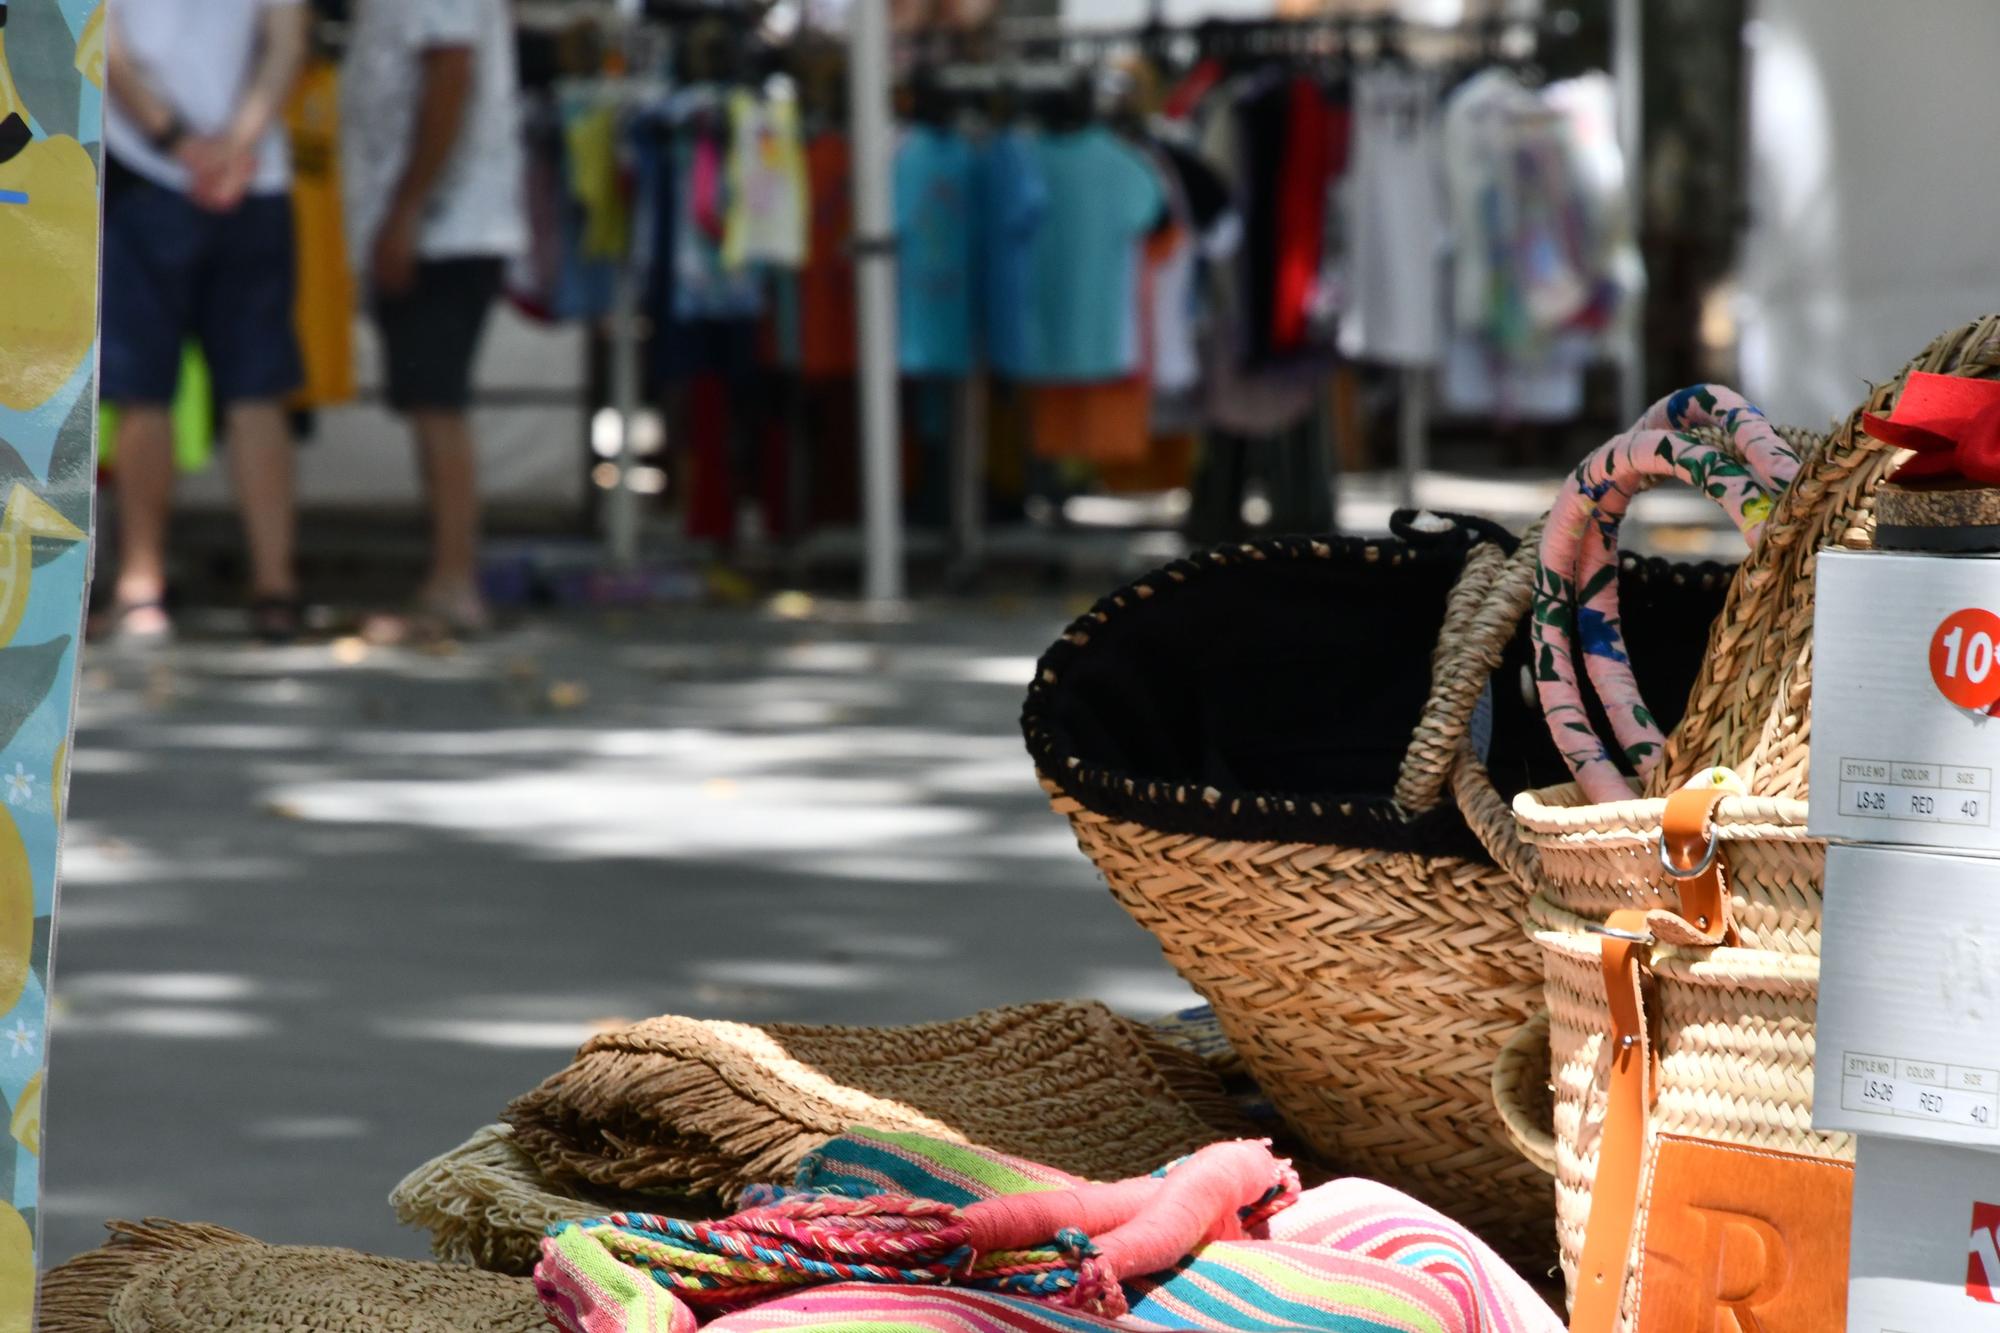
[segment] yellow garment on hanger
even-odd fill
[[[305,369],[303,386],[291,399],[293,407],[314,408],[351,400],[356,392],[352,329],[357,296],[344,237],[339,162],[339,95],[337,67],[330,61],[315,59],[304,70],[285,113],[294,164],[292,194],[296,241],[295,324]]]
[[[585,210],[585,224],[581,242],[582,255],[589,260],[619,260],[627,254],[629,240],[629,216],[618,186],[616,155],[617,120],[612,108],[602,107],[582,112],[567,122],[566,133],[570,191]]]
[[[727,160],[727,198],[722,259],[725,267],[734,271],[750,264],[768,264],[795,270],[808,258],[810,217],[809,184],[796,98],[790,95],[761,97],[741,88],[730,95],[728,109],[730,132]]]

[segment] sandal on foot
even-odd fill
[[[175,627],[163,599],[154,599],[115,602],[96,618],[91,628],[91,639],[99,643],[141,645],[160,644],[172,641]]]
[[[251,631],[255,637],[266,644],[281,645],[295,642],[303,633],[303,604],[297,596],[273,596],[253,597],[248,608]]]

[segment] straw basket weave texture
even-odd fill
[[[288,1333],[538,1333],[548,1325],[531,1281],[457,1266],[382,1258],[342,1249],[267,1245],[223,1228],[150,1219],[143,1223],[113,1222],[108,1244],[54,1269],[45,1278],[37,1328],[43,1333],[205,1333],[218,1329],[284,1330]]]
[[[1517,1133],[1494,1105],[1490,1076],[1503,1044],[1542,1005],[1540,955],[1524,929],[1532,873],[1480,751],[1507,765],[1511,788],[1552,778],[1562,765],[1538,717],[1518,696],[1534,567],[1511,557],[1513,539],[1477,529],[1470,547],[1437,546],[1405,524],[1406,541],[1279,541],[1212,551],[1166,567],[1103,599],[1044,657],[1024,715],[1024,732],[1052,799],[1124,908],[1157,938],[1166,957],[1212,1004],[1233,1045],[1294,1131],[1333,1169],[1375,1177],[1449,1212],[1523,1269],[1544,1271],[1554,1258],[1549,1163],[1521,1156],[1534,1109]],[[1145,757],[1242,741],[1229,692],[1256,688],[1282,666],[1304,677],[1278,683],[1303,709],[1278,721],[1311,742],[1339,747],[1353,731],[1397,734],[1379,786],[1348,796],[1255,789],[1225,791],[1120,770],[1083,753],[1101,726],[1164,731]],[[1684,690],[1696,673],[1701,637],[1727,581],[1721,566],[1675,566],[1626,558],[1619,569],[1627,605],[1656,609],[1634,662],[1645,678]],[[1359,653],[1401,666],[1414,606],[1436,606],[1422,632],[1431,680],[1402,710],[1342,698],[1336,657]],[[1209,671],[1178,707],[1126,700],[1164,658],[1199,659]],[[1473,836],[1445,789],[1495,829]],[[1394,590],[1386,601],[1368,602],[1375,580]],[[1096,693],[1075,682],[1094,669]],[[1547,1141],[1546,1101],[1535,1133]]]
[[[747,1186],[789,1180],[800,1160],[826,1140],[855,1126],[914,1132],[1030,1158],[1088,1178],[1117,1179],[1146,1173],[1209,1142],[1251,1131],[1203,1059],[1094,1003],[1050,1002],[990,1010],[949,1022],[898,1028],[754,1026],[667,1016],[593,1036],[570,1065],[509,1105],[504,1115],[516,1142],[553,1187],[732,1198]]]
[[[1734,767],[1755,795],[1721,800],[1712,823],[1728,867],[1729,909],[1741,947],[1656,950],[1653,962],[1658,1007],[1659,1099],[1647,1128],[1711,1140],[1835,1158],[1852,1158],[1851,1139],[1810,1130],[1824,845],[1805,836],[1810,703],[1814,557],[1826,545],[1866,546],[1872,527],[1872,493],[1896,457],[1860,432],[1860,410],[1887,410],[1904,379],[1877,390],[1825,440],[1803,441],[1801,469],[1733,583],[1688,708],[1643,799],[1586,805],[1574,785],[1523,793],[1514,802],[1522,863],[1541,888],[1530,910],[1546,964],[1562,1265],[1572,1293],[1587,1224],[1606,1098],[1611,1018],[1600,967],[1601,936],[1591,930],[1616,909],[1661,907],[1678,911],[1678,892],[1658,863],[1665,795],[1710,764]],[[2000,320],[1987,319],[1940,338],[1908,368],[1983,375],[2000,363]],[[1487,837],[1496,831],[1468,807],[1468,820]],[[1624,1320],[1634,1315],[1637,1291],[1627,1285]]]
[[[1383,1180],[1447,1211],[1520,1266],[1543,1269],[1552,1259],[1552,1202],[1545,1169],[1521,1156],[1492,1102],[1489,1072],[1503,1042],[1541,1005],[1540,958],[1523,931],[1528,890],[1512,872],[1487,861],[1443,798],[1456,766],[1479,768],[1460,748],[1496,669],[1515,646],[1530,591],[1527,582],[1496,596],[1512,543],[1485,536],[1445,556],[1416,542],[1288,541],[1220,549],[1173,564],[1100,601],[1042,661],[1023,724],[1051,799],[1126,910],[1157,938],[1167,959],[1209,1000],[1235,1048],[1290,1125],[1330,1167]],[[1394,799],[1215,790],[1127,777],[1078,759],[1056,722],[1066,677],[1098,643],[1139,619],[1132,636],[1159,653],[1212,653],[1201,618],[1221,602],[1253,632],[1269,636],[1272,658],[1308,656],[1322,647],[1286,644],[1263,610],[1241,613],[1234,591],[1255,578],[1278,582],[1317,562],[1382,571],[1446,557],[1457,567],[1442,576],[1443,630],[1435,635],[1429,695],[1394,780]],[[1373,623],[1346,626],[1356,650],[1389,653]],[[1231,591],[1209,590],[1204,612],[1182,611],[1207,581]],[[1456,834],[1436,835],[1441,802]],[[1328,604],[1311,612],[1326,621],[1344,608]],[[1261,639],[1237,646],[1245,654],[1264,649]],[[1406,836],[1428,824],[1430,839]]]

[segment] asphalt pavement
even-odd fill
[[[422,1255],[424,1238],[398,1227],[384,1199],[404,1172],[494,1119],[507,1100],[558,1068],[595,1024],[667,1012],[753,1021],[892,1023],[949,1018],[990,1004],[1085,995],[1149,1017],[1192,997],[1111,899],[1038,789],[1014,724],[1033,660],[1074,609],[1057,602],[987,600],[921,608],[909,624],[867,628],[800,601],[771,608],[573,615],[520,626],[478,646],[387,649],[352,638],[277,650],[198,639],[153,656],[87,656],[58,922],[46,1144],[44,1262],[96,1245],[105,1217],[152,1215],[225,1223],[267,1240]]]

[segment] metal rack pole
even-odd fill
[[[890,38],[887,0],[854,0],[848,15],[849,101],[853,150],[862,485],[865,532],[864,598],[883,610],[902,600],[905,588],[900,507],[900,450],[898,442],[894,226],[891,213]]]
[[[611,405],[617,422],[616,481],[606,500],[607,559],[614,569],[627,573],[638,566],[641,517],[638,492],[630,485],[635,458],[633,429],[640,400],[637,281],[630,262],[621,260],[615,281],[610,334]]]
[[[1629,217],[1634,236],[1640,235],[1644,195],[1644,125],[1643,0],[1614,0],[1612,15],[1612,70],[1620,146],[1625,168]],[[1621,418],[1625,421],[1636,421],[1648,405],[1645,378],[1645,279],[1642,275],[1640,290],[1635,294],[1621,342],[1620,391]]]

